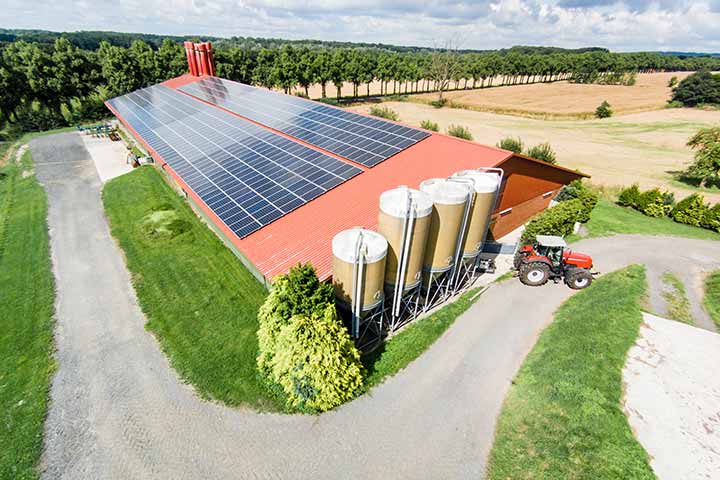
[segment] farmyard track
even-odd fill
[[[144,330],[145,319],[138,306],[121,251],[111,237],[100,199],[101,182],[78,134],[43,136],[31,142],[38,178],[48,192],[51,245],[57,286],[56,337],[59,367],[51,388],[51,406],[46,426],[45,451],[41,466],[44,478],[86,479],[91,478],[202,478],[213,479],[248,478],[334,479],[341,478],[482,478],[492,439],[496,416],[515,372],[558,306],[572,293],[563,284],[531,289],[511,280],[495,285],[425,353],[397,375],[365,396],[319,417],[261,414],[245,409],[233,409],[200,399],[176,376],[152,335]],[[707,270],[720,268],[720,249],[717,242],[658,237],[620,236],[580,242],[576,247],[594,256],[597,267],[605,273],[635,262],[647,265],[652,288],[658,272],[676,271],[687,278],[686,266]]]

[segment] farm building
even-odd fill
[[[491,223],[491,236],[499,238],[526,222],[530,217],[547,207],[557,190],[584,174],[496,148],[348,111],[320,103],[214,77],[211,46],[194,50],[186,45],[191,73],[108,101],[108,107],[190,199],[192,204],[259,279],[266,284],[298,263],[312,262],[322,280],[332,276],[332,238],[340,231],[358,226],[373,230],[377,227],[380,193],[404,184],[415,189],[425,179],[447,177],[459,171],[494,166],[505,171]]]

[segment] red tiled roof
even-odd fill
[[[421,181],[435,177],[446,177],[462,169],[495,166],[510,156],[509,152],[437,134],[433,135],[391,157],[380,164],[346,182],[246,237],[237,244],[247,257],[269,280],[300,262],[312,262],[322,280],[331,276],[331,239],[339,231],[356,226],[374,229],[377,223],[380,193],[403,184],[416,189]]]
[[[188,192],[233,243],[255,266],[268,280],[288,271],[295,264],[309,262],[316,267],[319,277],[324,280],[330,277],[332,260],[331,242],[334,235],[345,229],[357,226],[374,229],[377,224],[380,193],[403,184],[417,189],[420,182],[428,178],[446,177],[460,170],[482,167],[494,167],[513,156],[511,152],[439,134],[434,133],[428,137],[291,212],[242,239],[234,235],[200,199],[193,191]],[[199,79],[187,74],[162,83],[167,87],[176,89]],[[167,165],[165,167],[185,189],[190,189]],[[165,161],[155,152],[150,151],[162,165]],[[118,117],[137,136],[124,119]],[[147,149],[147,144],[140,139]]]

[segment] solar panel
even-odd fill
[[[211,106],[161,85],[157,85],[109,100],[109,104],[172,168],[183,180],[224,223],[227,227],[241,238],[266,225],[361,172],[358,168]]]
[[[304,99],[209,76],[184,86],[180,90],[249,119],[365,166],[372,167],[430,135],[428,132],[369,117]]]

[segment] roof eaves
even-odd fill
[[[536,159],[523,154],[510,152],[510,156],[501,162],[502,163],[509,160],[513,157],[515,157],[538,164],[543,166],[552,168],[573,174],[586,178],[591,178],[591,176],[582,172],[578,170],[574,170],[569,168],[554,164],[549,163],[542,160]]]

